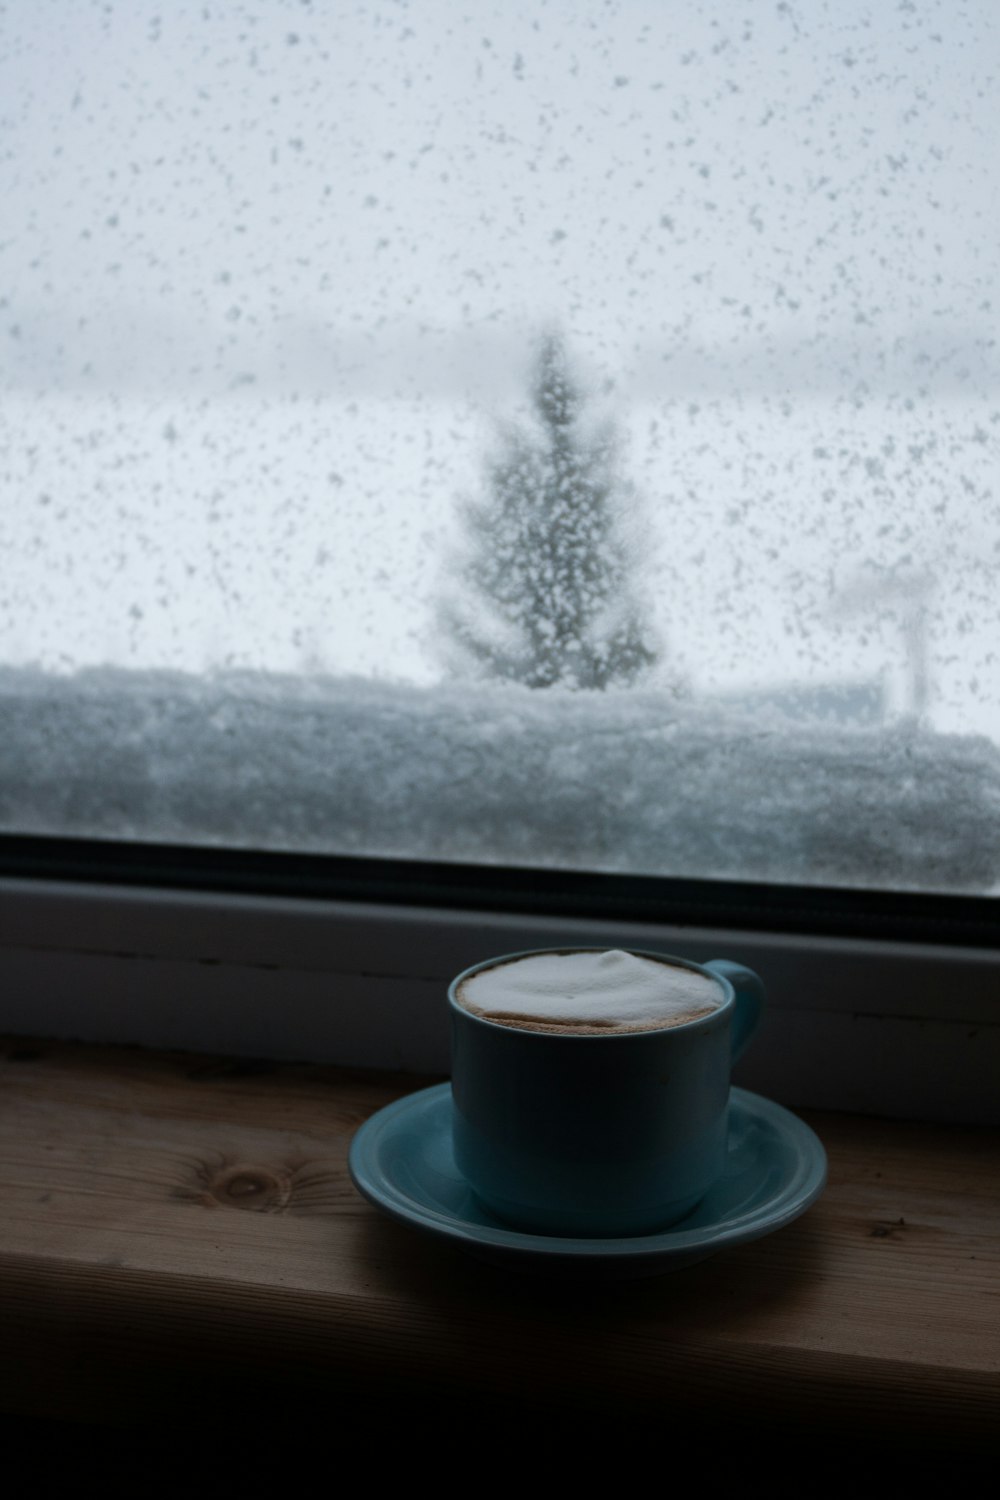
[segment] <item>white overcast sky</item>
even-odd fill
[[[561,326],[598,410],[620,424],[624,467],[643,501],[634,522],[668,667],[704,693],[764,683],[886,677],[897,704],[907,694],[906,612],[926,601],[932,721],[1000,734],[1000,501],[1000,359],[996,346],[1000,216],[995,180],[1000,14],[993,0],[886,3],[669,3],[665,0],[364,3],[6,0],[0,21],[0,660],[68,667],[106,661],[202,670],[225,664],[430,679],[439,671],[429,622],[462,493],[475,491],[494,423],[520,403],[532,339],[542,327]]]

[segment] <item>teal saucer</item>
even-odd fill
[[[452,1100],[450,1083],[409,1094],[371,1117],[354,1135],[349,1154],[350,1175],[359,1191],[380,1210],[416,1229],[449,1240],[481,1258],[518,1270],[617,1277],[645,1276],[675,1270],[777,1230],[801,1215],[819,1196],[826,1183],[826,1154],[814,1131],[783,1107],[742,1089],[731,1090],[728,1159],[723,1177],[689,1216],[669,1229],[641,1236],[614,1238],[570,1238],[518,1231],[504,1225],[478,1203],[454,1164],[451,1131]]]

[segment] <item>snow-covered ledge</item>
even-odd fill
[[[580,692],[450,683],[425,686],[342,677],[298,677],[262,672],[189,673],[107,667],[65,675],[0,665],[0,830],[37,835],[660,876],[983,895],[1000,888],[1000,747],[981,735],[943,734],[899,720],[854,722],[835,712],[742,709],[663,690]]]
[[[461,968],[490,955],[531,947],[577,943],[642,947],[702,960],[723,955],[749,963],[765,978],[771,1000],[765,1024],[739,1068],[737,1082],[786,1103],[907,1118],[980,1123],[1000,1122],[1000,953],[952,947],[466,911],[12,880],[3,883],[0,940],[0,1031],[435,1073],[448,1070],[445,984]]]

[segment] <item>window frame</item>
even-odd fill
[[[460,969],[491,955],[529,948],[581,944],[648,948],[697,960],[730,956],[758,969],[770,992],[766,1022],[735,1073],[736,1082],[789,1105],[969,1124],[1000,1124],[1000,924],[992,900],[660,881],[563,873],[264,855],[249,851],[171,850],[149,846],[0,838],[0,1030],[9,1033],[432,1074],[448,1072],[447,983]]]
[[[767,1021],[737,1072],[737,1080],[793,1104],[976,1123],[1000,1120],[1000,919],[995,898],[609,876],[577,872],[344,859],[0,835],[0,1031],[431,1072],[448,1069],[445,984],[465,964],[515,948],[585,943],[653,948],[691,958],[732,956],[758,967],[771,993]]]

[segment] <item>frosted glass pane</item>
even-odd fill
[[[862,4],[537,0],[341,4],[50,0],[0,10],[0,829],[918,889],[996,890],[1000,879],[1000,578],[998,280],[1000,209],[994,181],[1000,17],[992,0]]]

